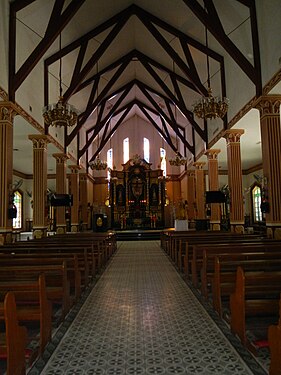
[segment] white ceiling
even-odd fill
[[[117,0],[98,0],[94,1],[86,0],[77,13],[62,32],[62,43],[63,47],[75,40],[133,4],[137,5],[175,28],[205,45],[204,27],[189,9],[183,0]],[[178,75],[185,76],[178,66],[173,63],[172,59],[140,21],[137,17],[132,16],[113,42],[85,78],[91,77],[131,51],[136,49]],[[31,52],[34,46],[43,38],[48,20],[55,0],[37,0],[17,14],[18,34],[18,67]],[[244,55],[251,60],[253,52],[251,42],[251,35],[246,35],[249,31],[249,16],[248,9],[239,2],[230,0],[214,0],[222,21],[225,32],[237,44]],[[245,171],[262,163],[260,127],[258,110],[252,109],[240,120],[233,127],[245,129],[245,133],[241,138],[242,167]],[[27,135],[39,132],[18,115],[14,124],[14,169],[28,175],[32,174],[32,144]],[[131,61],[124,73],[119,78],[110,93],[136,78],[162,94],[166,95],[156,82],[147,72],[139,61]],[[70,84],[72,71],[78,51],[76,51],[62,59],[63,71],[63,87],[65,91]],[[51,88],[50,95],[50,102],[57,101],[58,73],[58,62],[50,66],[49,72]],[[191,49],[202,83],[206,82],[206,56],[192,48]],[[85,110],[86,103],[90,90],[88,86],[69,100],[81,111]],[[84,62],[99,48],[111,29],[97,35],[89,43],[90,47],[87,51]],[[181,58],[185,57],[178,41],[174,36],[158,26],[156,27]],[[226,145],[225,139],[221,139],[212,147],[221,149],[219,156],[219,168],[227,170]],[[209,47],[226,58],[226,66],[230,62],[226,52],[213,36],[209,35]],[[137,98],[149,106],[148,101],[138,88],[134,87],[122,105]],[[51,143],[48,147],[48,173],[55,173],[55,160],[51,155],[59,150]],[[230,102],[230,108],[231,116],[235,115],[242,107],[239,103],[239,95],[233,95]],[[100,93],[116,71],[116,69],[102,75],[99,85]],[[189,90],[183,89],[184,98],[188,97],[188,110],[197,96]],[[167,73],[154,68],[172,92],[173,89]],[[58,37],[45,54],[44,59],[58,51]],[[128,116],[137,115],[146,119],[140,110],[135,105]],[[96,111],[91,116],[85,124],[85,129],[91,127],[95,119]],[[218,65],[211,59],[211,74],[216,72]],[[212,77],[212,84],[217,88],[219,73]],[[185,127],[185,118],[178,113],[179,124]],[[281,93],[280,82],[271,93]],[[35,77],[35,72],[31,72],[34,76],[32,82],[36,79],[42,83],[43,77]],[[151,113],[151,115],[160,126],[159,117]],[[32,106],[37,107],[36,99],[30,97],[29,103],[35,100]],[[42,119],[34,114],[38,122],[42,124]],[[112,105],[117,101],[118,96],[111,100]],[[248,96],[249,100],[253,97],[252,92]],[[199,159],[206,161],[206,155]],[[27,105],[22,104],[24,108],[28,111]],[[198,2],[203,6],[203,0]],[[174,138],[174,131],[170,134]],[[26,96],[30,95],[27,89]]]

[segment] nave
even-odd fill
[[[119,374],[219,374],[223,375],[240,374],[266,374],[267,372],[250,353],[245,350],[222,323],[217,325],[195,294],[183,280],[161,248],[159,241],[120,241],[118,245],[118,249],[107,268],[95,285],[67,331],[59,334],[48,347],[42,358],[30,370],[29,375],[42,374],[46,375],[75,374],[104,374],[108,375]],[[69,313],[68,322],[74,312]],[[61,340],[55,349],[55,342]]]

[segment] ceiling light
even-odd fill
[[[93,170],[105,170],[107,167],[107,162],[105,161],[101,161],[98,155],[97,158],[90,162],[89,163],[90,168]]]
[[[60,56],[59,63],[59,99],[57,103],[47,105],[43,109],[43,116],[46,126],[66,127],[65,128],[74,126],[76,124],[78,115],[77,110],[71,105],[64,102],[62,92],[62,60]],[[61,35],[60,33],[59,44],[59,49],[61,52]]]
[[[174,158],[170,159],[169,160],[170,165],[173,166],[182,166],[186,165],[187,161],[188,160],[184,157],[180,156],[178,152],[177,152]]]
[[[212,90],[210,86],[210,78],[209,59],[208,48],[207,27],[205,27],[206,46],[207,66],[207,76],[208,92],[208,96],[203,97],[193,105],[193,113],[198,117],[205,120],[209,119],[222,118],[224,117],[228,109],[229,102],[227,98],[214,97],[212,94]]]

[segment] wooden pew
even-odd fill
[[[46,283],[44,274],[40,274],[37,282],[25,280],[19,281],[0,281],[0,300],[3,301],[7,292],[13,292],[17,306],[17,319],[21,322],[38,322],[40,326],[40,333],[39,346],[40,354],[42,354],[47,344],[51,339],[52,327],[52,305],[47,298],[47,294]],[[0,320],[4,320],[4,311],[0,307]]]
[[[270,259],[281,260],[281,243],[277,245],[266,245],[260,246],[260,245],[253,247],[247,244],[246,246],[242,245],[237,246],[237,244],[227,249],[224,246],[216,248],[205,248],[203,251],[203,255],[202,266],[200,272],[200,276],[201,286],[200,284],[201,294],[207,299],[208,297],[209,285],[213,284],[216,263],[220,262],[220,274],[227,272],[227,273],[236,272],[237,266],[240,262],[244,264],[243,268],[247,267],[250,269],[252,260],[252,265],[253,269],[258,268],[259,260],[264,270],[265,265],[262,262],[270,261]],[[223,282],[222,278],[220,281]]]
[[[14,246],[4,246],[0,248],[0,259],[9,254],[19,257],[22,256],[30,255],[30,257],[35,256],[39,256],[47,258],[49,257],[64,258],[68,259],[69,258],[77,257],[78,266],[81,276],[81,288],[85,287],[94,279],[95,275],[95,259],[92,253],[92,247],[90,246],[77,247],[77,245],[71,246],[74,244],[61,244],[61,245],[49,243],[45,244],[36,243],[34,242],[24,241]]]
[[[12,292],[8,292],[5,297],[2,309],[4,314],[5,324],[5,334],[1,334],[0,343],[0,352],[1,358],[6,357],[7,361],[7,368],[6,375],[25,375],[26,371],[25,349],[27,345],[27,330],[24,326],[20,326],[17,317],[17,310],[16,306],[15,297]]]
[[[67,266],[67,279],[70,284],[70,298],[77,302],[81,295],[81,274],[78,263],[78,258],[76,254],[47,253],[43,253],[39,253],[25,254],[16,254],[12,253],[8,254],[0,254],[0,267],[21,266],[40,266],[57,265],[61,265],[64,260]]]
[[[281,252],[257,252],[249,253],[226,254],[220,254],[215,256],[214,263],[214,272],[211,283],[212,297],[213,308],[218,313],[220,317],[223,317],[223,303],[225,304],[229,302],[230,294],[234,292],[235,288],[237,266],[239,265],[245,268],[246,264],[243,264],[244,261],[253,261],[258,260],[258,262],[254,263],[251,268],[260,267],[271,267],[269,263],[273,263],[272,268],[277,267],[280,269]],[[263,264],[259,265],[260,260]],[[227,310],[229,310],[229,306],[227,306]],[[277,263],[274,262],[276,258]]]
[[[268,331],[268,339],[270,351],[270,360],[269,375],[280,375],[281,373],[281,296],[280,294],[279,307],[279,317],[278,324],[269,326]]]
[[[70,285],[67,279],[67,266],[66,261],[62,260],[61,264],[53,265],[22,266],[18,266],[0,267],[0,283],[5,282],[12,279],[13,281],[22,282],[29,280],[32,281],[37,280],[40,274],[44,272],[46,280],[47,297],[53,304],[57,304],[61,306],[60,320],[63,320],[69,311],[72,304],[70,296]]]
[[[234,253],[241,252],[242,248],[244,252],[273,251],[280,251],[281,246],[281,242],[276,240],[246,240],[248,241],[236,239],[235,241],[227,242],[216,243],[194,244],[192,247],[192,252],[191,269],[192,275],[191,277],[193,285],[197,288],[199,288],[199,283],[201,271],[203,264],[203,257],[204,251],[208,251],[208,253],[218,254],[221,253]]]
[[[236,277],[235,291],[230,296],[230,311],[231,315],[230,322],[231,331],[238,336],[243,344],[249,349],[255,353],[256,349],[255,345],[248,338],[246,332],[252,329],[248,326],[250,317],[253,323],[261,323],[260,330],[264,329],[264,324],[266,325],[267,329],[269,325],[277,323],[278,318],[281,286],[281,271],[263,272],[244,272],[242,267],[238,267]],[[265,318],[268,318],[265,324]]]

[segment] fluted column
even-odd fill
[[[82,168],[78,165],[72,165],[68,167],[70,168],[71,172],[69,176],[69,193],[72,194],[73,199],[73,203],[71,209],[71,231],[74,232],[78,232],[79,230],[79,170]]]
[[[66,162],[68,158],[67,154],[61,153],[56,153],[52,155],[56,160],[56,193],[59,194],[65,194],[67,193],[66,180],[67,182],[66,175]],[[65,215],[66,211],[65,207],[61,206],[58,206],[56,210],[56,230],[57,234],[61,234],[66,233],[66,219]]]
[[[270,96],[261,97],[256,106],[259,110],[260,114],[260,126],[261,130],[262,152],[264,183],[263,187],[265,192],[264,196],[264,200],[268,206],[268,211],[265,216],[266,218],[267,236],[271,238],[281,239],[281,195],[280,191],[281,181],[281,155],[280,151],[281,137],[280,111],[281,99],[281,95],[268,95]]]
[[[240,147],[240,138],[244,133],[244,129],[230,129],[225,131],[224,136],[226,140],[227,146],[228,177],[228,183],[230,191],[230,224],[232,232],[243,233],[244,231],[244,207],[243,198],[242,175],[241,150]]]
[[[8,214],[8,209],[10,205],[13,205],[13,193],[12,189],[13,177],[13,120],[16,113],[13,107],[13,104],[9,102],[0,102],[0,198],[0,245],[12,242],[12,219],[9,219]]]
[[[33,238],[41,238],[47,236],[47,218],[48,214],[47,195],[47,144],[50,142],[48,136],[39,134],[29,135],[29,139],[33,142],[33,187],[32,191],[33,197]]]
[[[79,182],[80,198],[81,214],[82,226],[82,230],[85,231],[88,229],[88,178],[86,173],[80,173],[79,176]]]
[[[196,219],[206,219],[205,202],[205,179],[204,172],[203,168],[206,163],[204,162],[196,162],[193,164],[195,167],[195,174],[196,194],[196,211],[197,209]]]
[[[195,209],[196,202],[195,193],[195,171],[193,170],[189,170],[191,171],[187,171],[187,190],[188,210],[188,218],[189,220],[193,220],[196,218]]]
[[[217,149],[208,149],[205,153],[207,157],[208,161],[208,175],[209,187],[209,191],[216,191],[219,189],[218,170],[218,154],[219,154],[221,150]],[[220,230],[220,220],[221,216],[220,211],[220,203],[211,203],[210,206],[211,210],[210,225],[210,229],[214,231],[219,230]]]

